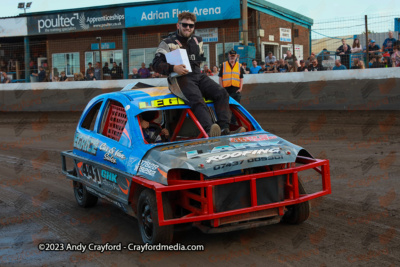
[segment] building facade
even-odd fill
[[[54,76],[65,70],[69,77],[78,72],[86,72],[89,63],[100,62],[100,46],[102,64],[108,63],[109,67],[115,62],[123,68],[126,79],[133,68],[140,68],[142,62],[149,66],[153,59],[157,47],[161,40],[176,29],[177,16],[182,10],[197,13],[196,34],[203,37],[206,62],[210,67],[219,65],[225,60],[230,49],[240,46],[243,42],[243,3],[239,0],[226,0],[214,1],[198,0],[196,1],[155,1],[97,7],[93,9],[76,9],[23,14],[15,18],[0,19],[0,26],[5,25],[9,30],[0,35],[0,56],[1,54],[0,67],[15,75],[14,80],[29,80],[31,73],[37,71],[38,66],[43,66]],[[251,52],[241,56],[240,61],[250,61],[254,58],[262,62],[270,50],[279,58],[284,57],[287,50],[295,43],[295,53],[298,58],[308,57],[310,49],[310,39],[312,19],[262,0],[247,0],[248,40]],[[15,33],[12,28],[16,21],[25,25],[26,30]]]

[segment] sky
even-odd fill
[[[392,13],[396,12],[400,14],[400,0],[335,0],[283,0],[269,0],[269,2],[276,4],[306,16],[311,18],[315,21],[320,21],[342,17],[361,16],[367,14],[384,14],[389,12]],[[63,0],[59,1],[53,0],[29,0],[28,2],[32,2],[31,8],[27,9],[27,13],[32,12],[37,12],[53,10],[58,10],[76,8],[114,4],[122,3],[145,2],[146,0],[135,1],[129,0]],[[17,8],[19,2],[24,2],[19,0],[0,0],[0,17],[6,17],[15,16],[25,11]]]

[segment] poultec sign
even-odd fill
[[[117,9],[113,9],[101,11],[81,12],[65,13],[53,15],[41,16],[28,17],[28,35],[47,34],[69,32],[85,31],[88,30],[122,28],[125,26],[125,20],[124,9],[121,8]]]

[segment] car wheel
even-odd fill
[[[154,244],[162,243],[163,244],[171,244],[173,237],[173,225],[159,226],[158,221],[158,213],[156,200],[155,193],[151,190],[147,189],[142,191],[139,197],[138,204],[137,214],[139,226],[143,242],[145,243]],[[167,199],[163,199],[164,218],[172,218],[172,212],[170,204]]]
[[[293,205],[287,207],[287,210],[282,219],[283,222],[291,224],[300,224],[307,220],[309,218],[311,210],[311,206],[309,202],[310,201],[308,201]],[[299,180],[299,193],[302,194],[306,194],[306,192],[302,183],[300,179]]]
[[[79,182],[74,181],[73,183],[75,198],[78,204],[82,207],[86,208],[95,206],[97,204],[98,198],[99,197],[95,196],[87,191],[86,186]]]

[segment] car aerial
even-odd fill
[[[86,106],[77,126],[74,138],[73,150],[61,152],[62,172],[72,181],[75,198],[79,205],[86,208],[94,206],[100,198],[110,201],[128,214],[137,218],[143,242],[153,244],[173,242],[174,225],[189,223],[207,233],[218,233],[251,228],[282,222],[297,224],[304,222],[310,215],[310,200],[331,193],[329,161],[314,158],[306,150],[264,130],[244,107],[230,97],[230,109],[236,123],[230,125],[231,131],[244,126],[246,132],[209,138],[188,105],[181,99],[171,93],[167,87],[153,87],[138,83],[126,85],[123,90],[94,97]],[[307,193],[298,175],[307,171],[316,172],[321,186],[312,193]],[[217,121],[213,103],[205,99],[212,120]],[[153,129],[150,137],[146,129]]]

